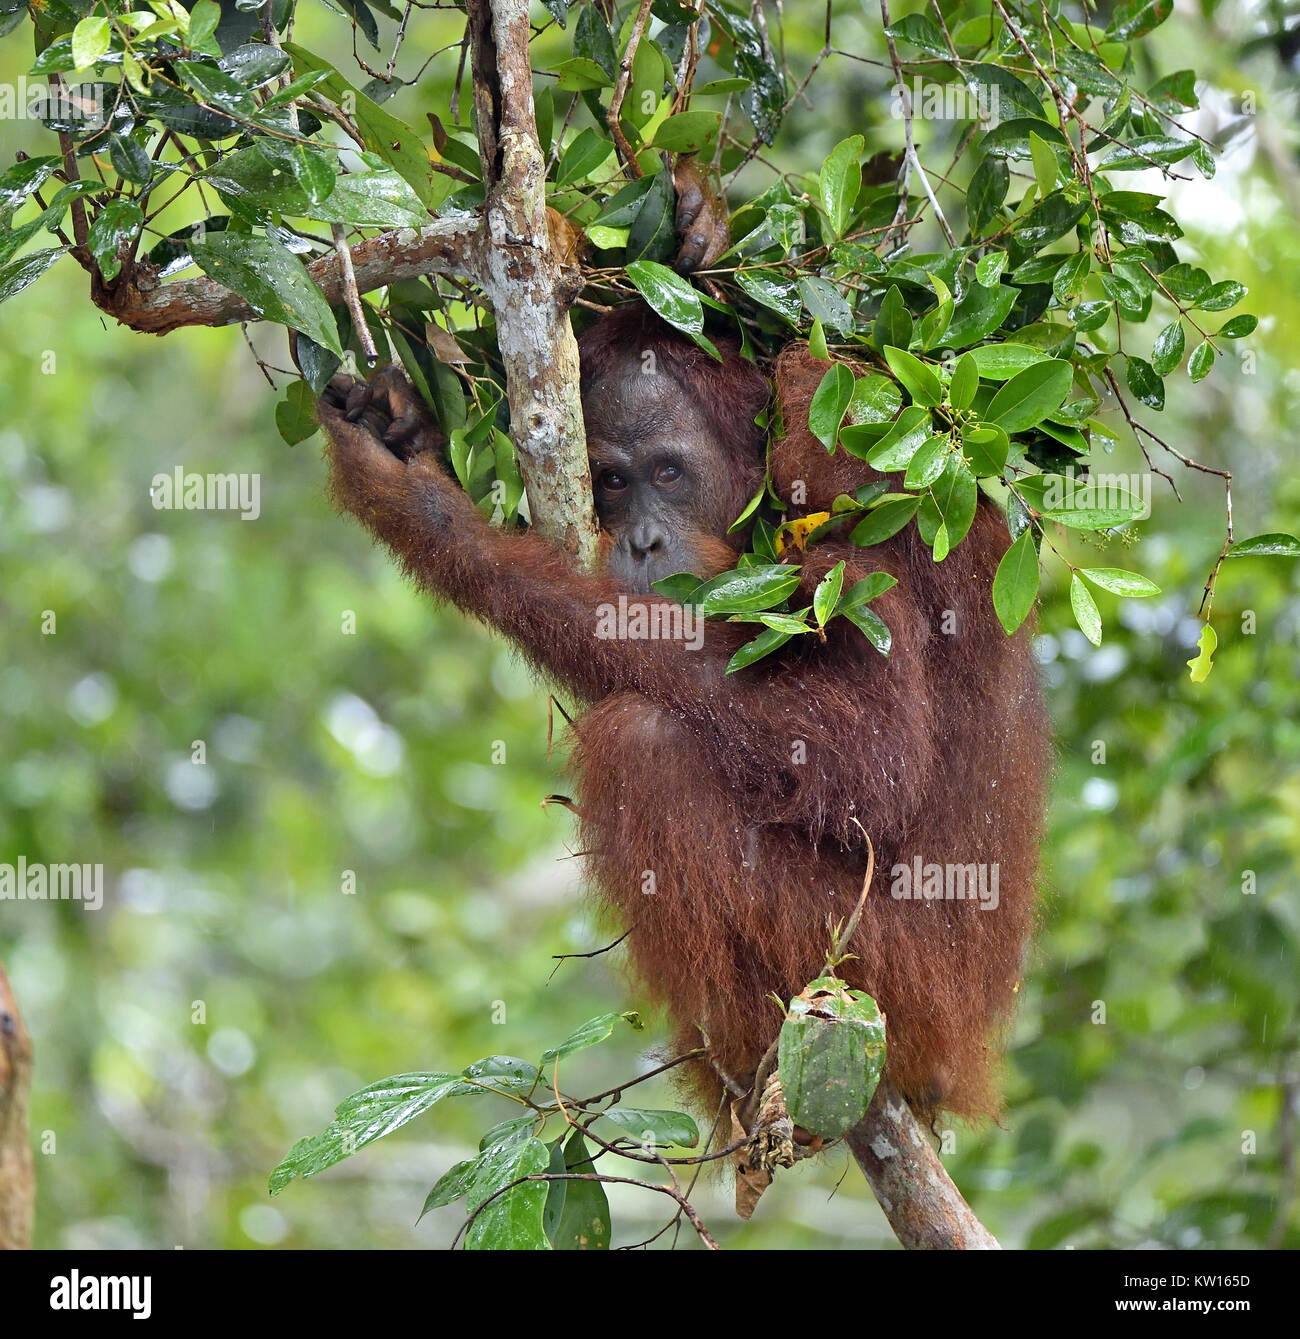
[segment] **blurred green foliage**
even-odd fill
[[[38,1245],[444,1246],[462,1217],[456,1208],[414,1222],[429,1185],[473,1147],[483,1112],[454,1105],[271,1203],[266,1174],[297,1136],[320,1128],[346,1093],[402,1069],[457,1067],[494,1050],[533,1057],[587,1017],[630,1003],[616,953],[554,965],[551,957],[607,943],[579,897],[569,815],[538,801],[564,785],[559,754],[547,759],[548,698],[499,641],[415,596],[358,531],[329,513],[315,441],[285,448],[272,425],[273,396],[237,331],[186,331],[159,341],[110,328],[89,306],[80,272],[69,261],[7,308],[0,358],[0,860],[103,862],[109,888],[100,913],[68,904],[0,903],[0,948],[38,1049],[32,1110],[40,1183]],[[1297,1245],[1294,1097],[1300,1084],[1300,898],[1300,585],[1295,564],[1273,559],[1226,564],[1213,610],[1221,647],[1208,684],[1188,683],[1201,587],[1222,541],[1219,481],[1179,470],[1180,509],[1159,488],[1137,563],[1116,544],[1105,560],[1150,574],[1166,594],[1143,604],[1100,596],[1107,637],[1093,650],[1074,627],[1064,585],[1045,589],[1038,645],[1059,739],[1043,917],[1009,1054],[1007,1112],[1000,1128],[955,1131],[947,1163],[979,1214],[1008,1246]],[[1187,454],[1235,473],[1237,536],[1297,527],[1300,309],[1299,171],[1282,112],[1296,87],[1261,18],[1208,2],[1157,32],[1151,58],[1165,71],[1193,65],[1210,84],[1205,134],[1234,123],[1244,94],[1259,112],[1212,182],[1174,192],[1174,206],[1201,261],[1245,281],[1262,326],[1202,385],[1181,387],[1155,428]],[[723,1177],[693,1196],[725,1246],[888,1246],[893,1240],[859,1176],[839,1150],[780,1178],[749,1225],[734,1221]],[[824,70],[815,105],[795,108],[779,146],[783,162],[806,169],[847,131],[890,128],[878,71],[841,59]],[[188,470],[261,472],[261,516],[153,509],[149,481],[180,463]],[[623,1031],[575,1064],[571,1085],[607,1086],[648,1063],[645,1039]],[[663,1205],[614,1190],[615,1245],[649,1235],[663,1220]],[[401,92],[408,121],[447,101],[446,76]],[[787,32],[810,59],[821,45],[820,6],[804,5]],[[416,15],[412,40],[432,48],[457,36],[444,16]],[[0,73],[12,80],[28,60],[11,37],[0,48]],[[10,122],[5,147],[32,149],[40,127]],[[280,335],[252,330],[267,359],[285,364]],[[333,16],[304,9],[303,30],[316,41]],[[1142,468],[1127,443],[1105,466]],[[869,13],[859,48],[875,48]]]

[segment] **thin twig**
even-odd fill
[[[335,251],[340,259],[343,294],[368,366],[372,366],[378,361],[378,353],[364,313],[353,267],[351,252],[347,243],[346,230],[343,224],[336,222],[331,225]]]
[[[636,156],[622,129],[620,122],[621,109],[632,77],[633,62],[641,39],[648,25],[652,0],[640,0],[640,4],[619,69],[606,120],[609,129],[625,168],[633,177],[638,178],[644,175]]]
[[[910,95],[906,87],[901,61],[893,38],[887,31],[891,23],[888,0],[880,0],[881,16],[900,99],[904,122],[906,152],[902,197],[891,231],[901,223],[907,209],[908,162],[915,169],[927,197],[935,212],[935,217],[950,247],[956,247],[955,236],[945,217],[916,151],[913,133],[913,116]],[[888,244],[890,234],[885,237]]]

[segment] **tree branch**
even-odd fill
[[[579,388],[578,350],[567,313],[583,282],[579,268],[565,266],[550,236],[545,191],[546,166],[538,138],[533,104],[528,0],[468,0],[477,131],[487,187],[482,285],[495,311],[498,344],[506,370],[512,437],[519,454],[533,525],[585,562],[594,555],[596,533]]]
[[[0,965],[0,1250],[25,1248],[29,1245],[33,1219],[35,1187],[33,1156],[29,1137],[27,1108],[31,1063],[31,1046],[2,965]]]
[[[847,1135],[847,1142],[898,1239],[907,1250],[1001,1250],[999,1243],[977,1218],[958,1191],[904,1099],[892,1086],[882,1081],[862,1122]]]
[[[132,329],[161,335],[185,326],[218,326],[261,319],[245,300],[207,277],[160,284],[151,266],[142,263],[109,289],[96,276],[92,283],[92,297],[98,307]],[[482,266],[482,227],[477,219],[437,220],[421,228],[396,229],[362,241],[350,250],[358,292],[364,293],[390,283],[432,273],[453,274],[478,283]],[[343,304],[347,297],[344,265],[336,252],[309,263],[306,269],[331,305]]]

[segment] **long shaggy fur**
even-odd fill
[[[877,998],[887,1017],[887,1076],[919,1106],[977,1118],[996,1113],[998,1036],[1011,1013],[1032,918],[1048,756],[1047,725],[1025,629],[1008,639],[993,616],[990,582],[1010,539],[1000,513],[982,497],[970,535],[939,565],[910,526],[890,542],[865,551],[843,542],[816,543],[808,553],[798,607],[833,563],[846,560],[846,586],[875,570],[888,571],[899,583],[872,605],[892,630],[892,652],[885,659],[844,618],[833,621],[824,645],[806,636],[738,675],[723,675],[730,654],[758,631],[753,625],[710,623],[700,651],[673,642],[599,642],[593,635],[597,605],[618,598],[609,578],[578,572],[543,539],[493,532],[428,454],[396,474],[376,458],[374,435],[322,403],[330,436],[335,496],[389,544],[414,578],[510,636],[539,668],[591,705],[576,725],[572,765],[592,883],[616,918],[629,926],[631,962],[646,987],[678,1019],[684,1048],[708,1038],[711,1062],[695,1073],[702,1094],[716,1098],[722,1074],[745,1085],[781,1023],[769,994],[788,999],[820,971],[828,944],[827,919],[850,915],[867,869],[863,827],[875,846],[877,874],[842,975]],[[754,461],[759,446],[752,422],[767,389],[730,348],[723,366],[640,314],[607,319],[582,337],[584,378],[589,384],[621,349],[653,347],[660,366],[705,408],[740,460]],[[781,356],[774,375],[786,433],[771,449],[774,484],[784,496],[802,479],[805,511],[819,510],[874,476],[860,460],[826,450],[806,431],[807,406],[826,366],[797,347]],[[891,871],[920,857],[922,864],[997,866],[1000,900],[995,911],[971,901],[897,900],[890,895]]]

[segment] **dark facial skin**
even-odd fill
[[[735,515],[732,499],[718,486],[724,449],[701,414],[672,378],[643,371],[639,362],[630,360],[590,387],[583,402],[595,503],[600,523],[613,539],[608,569],[629,591],[646,592],[653,582],[682,571],[708,575],[697,543],[702,536],[723,536]]]

